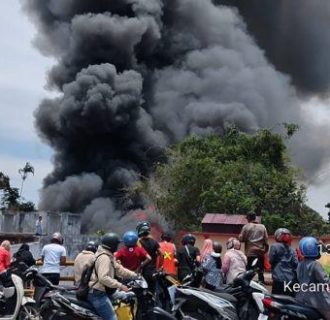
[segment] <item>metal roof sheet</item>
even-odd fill
[[[246,220],[246,215],[233,215],[227,214],[211,213],[207,213],[204,217],[202,221],[202,224],[221,224],[240,225],[244,225],[248,223],[247,218]],[[261,217],[257,215],[257,221],[259,222],[261,221]]]

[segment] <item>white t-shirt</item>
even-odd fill
[[[42,273],[60,273],[60,258],[62,257],[66,257],[66,250],[62,245],[54,243],[52,243],[44,246],[41,252],[41,255],[44,259],[44,261],[42,269]]]

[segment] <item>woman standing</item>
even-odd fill
[[[10,249],[11,248],[10,243],[8,240],[5,240],[1,243],[0,248],[0,272],[2,272],[9,268],[11,262],[11,258]]]
[[[219,287],[223,284],[223,277],[221,269],[222,265],[221,257],[222,247],[221,243],[216,241],[213,244],[212,250],[204,259],[202,263],[202,266],[204,274],[204,287],[210,290],[214,290]]]
[[[241,246],[240,242],[237,238],[231,237],[233,238],[229,238],[226,244],[227,250],[224,257],[222,267],[222,271],[225,277],[227,285],[229,284],[240,274],[246,271],[247,262],[247,258],[244,253],[240,250]]]

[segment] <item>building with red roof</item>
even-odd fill
[[[202,221],[202,231],[205,232],[215,233],[234,234],[239,234],[243,226],[248,222],[245,215],[233,215],[227,214],[211,213],[207,213],[204,217]],[[261,217],[257,215],[257,220],[260,224]]]

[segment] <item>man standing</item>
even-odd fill
[[[193,274],[197,266],[199,266],[201,261],[200,254],[200,250],[195,246],[196,238],[191,234],[187,234],[183,236],[181,241],[182,247],[177,250],[178,270],[178,278],[181,283],[187,275]]]
[[[151,226],[149,222],[143,221],[145,222],[140,222],[137,226],[137,231],[139,239],[139,243],[145,250],[151,258],[151,261],[145,265],[142,271],[142,274],[148,284],[150,292],[155,292],[156,284],[155,278],[153,276],[156,271],[157,267],[157,257],[161,258],[160,259],[160,265],[161,267],[163,262],[162,259],[162,254],[159,243],[151,237]]]
[[[37,221],[36,222],[36,230],[35,234],[41,236],[42,234],[42,216],[39,216]]]
[[[42,273],[53,285],[58,285],[60,280],[60,265],[64,265],[66,261],[66,250],[63,245],[63,239],[62,235],[58,232],[57,232],[52,235],[51,243],[44,246],[41,253],[41,258],[43,262]]]
[[[266,228],[263,224],[259,224],[256,220],[256,214],[253,212],[249,212],[247,216],[248,223],[243,227],[239,236],[239,240],[245,243],[245,253],[247,257],[248,261],[247,268],[248,270],[252,268],[252,262],[257,258],[257,263],[256,267],[258,267],[258,277],[259,281],[264,283],[264,256],[268,249],[268,236]]]

